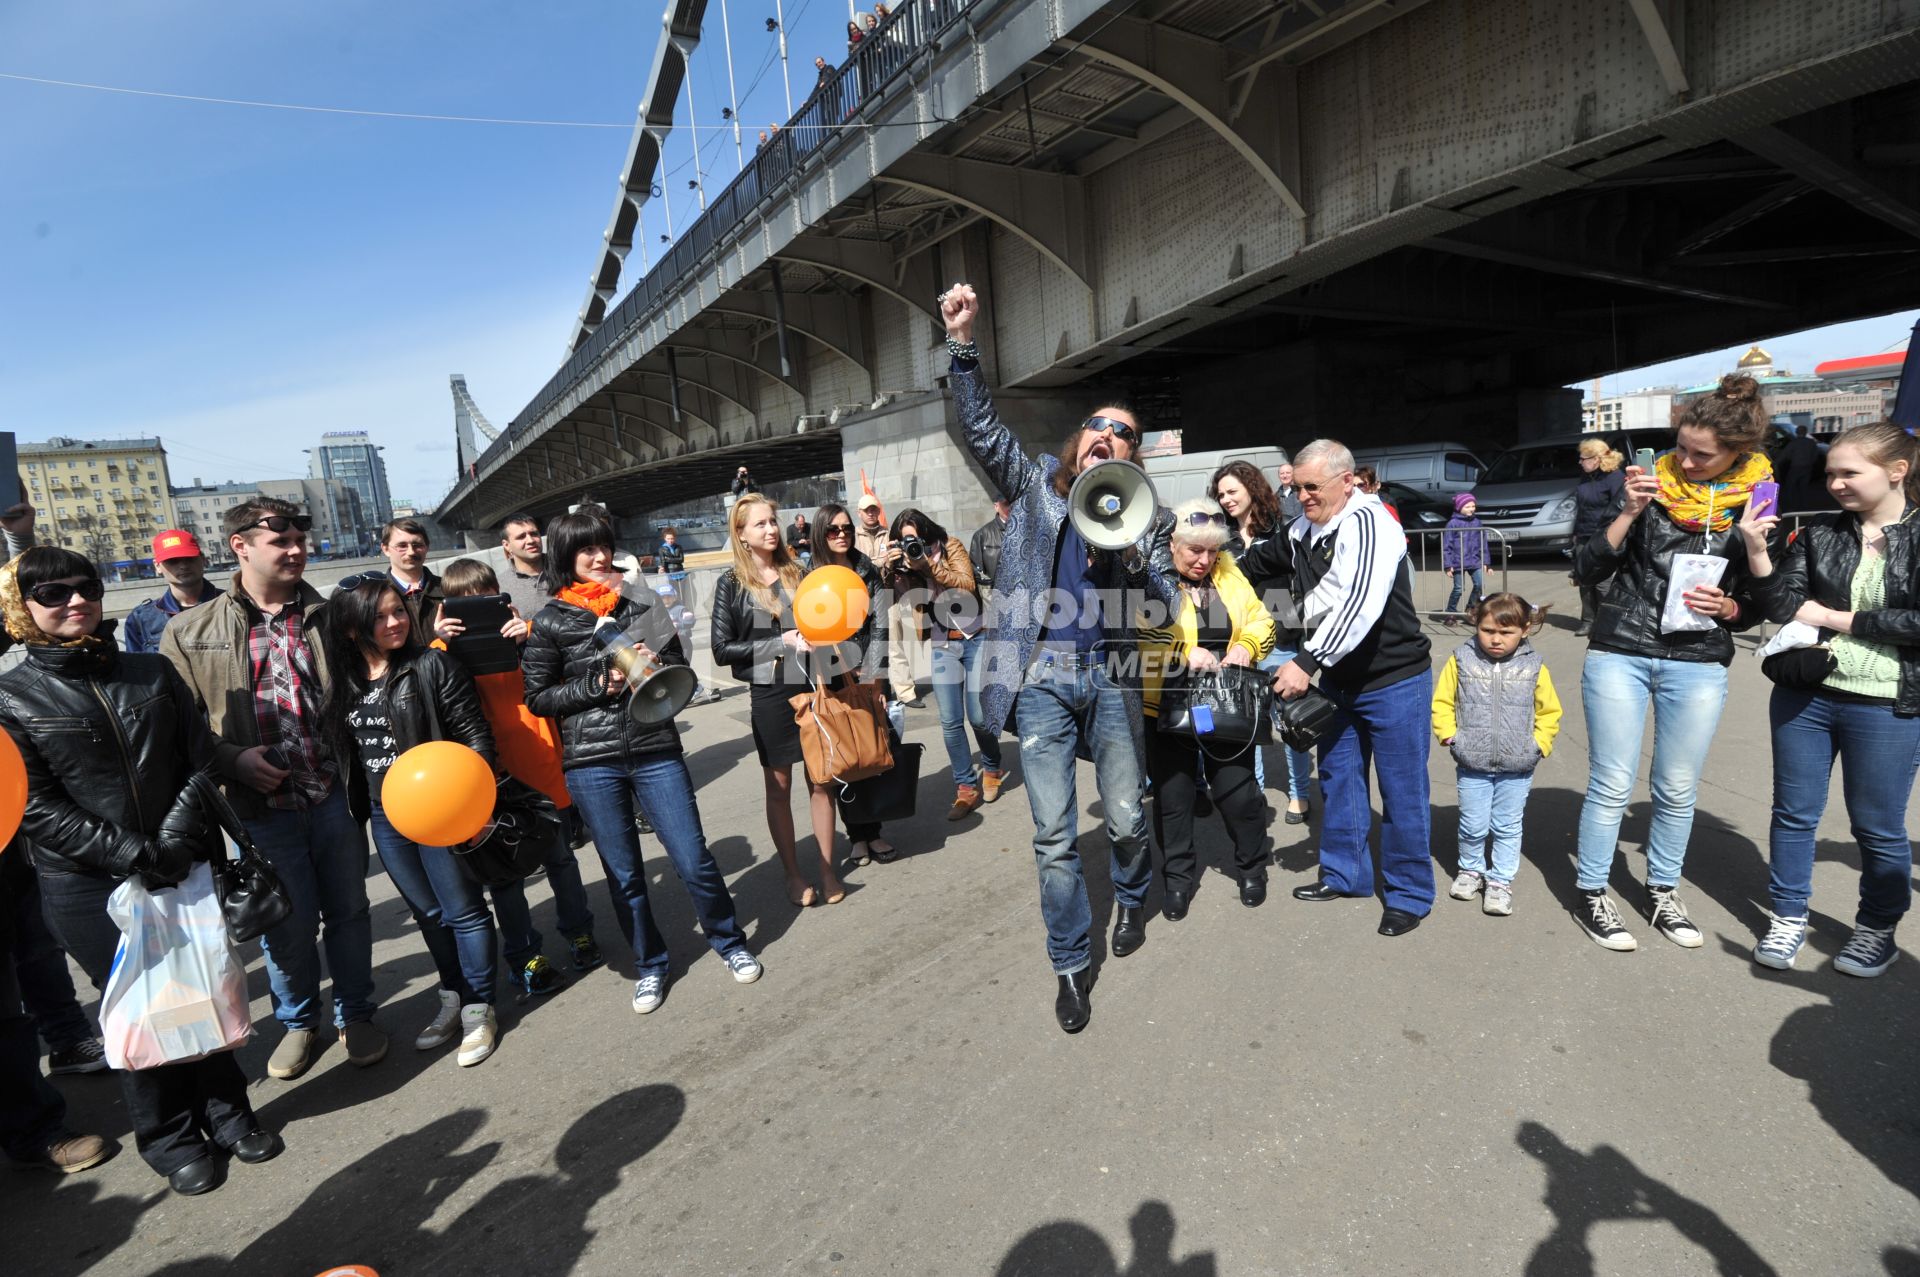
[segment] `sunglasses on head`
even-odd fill
[[[1130,445],[1138,443],[1138,433],[1134,427],[1126,423],[1107,417],[1096,415],[1084,420],[1082,429],[1097,432],[1111,432],[1114,436]]]
[[[88,602],[98,602],[104,595],[104,583],[96,578],[74,583],[59,581],[42,583],[29,590],[26,596],[41,607],[55,608],[67,605],[74,595]]]
[[[356,573],[341,579],[336,585],[336,590],[340,592],[349,592],[371,583],[391,583],[391,577],[385,571]]]
[[[1189,513],[1186,517],[1187,525],[1197,527],[1206,526],[1210,524],[1228,528],[1231,524],[1225,514],[1197,511]]]
[[[304,515],[285,516],[271,515],[257,520],[236,530],[238,533],[260,528],[264,528],[275,534],[285,533],[291,529],[305,533],[311,530],[312,520],[310,516]]]

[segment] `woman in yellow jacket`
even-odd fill
[[[1241,903],[1257,908],[1266,898],[1268,849],[1266,839],[1267,803],[1254,777],[1254,748],[1220,742],[1197,746],[1194,737],[1158,731],[1162,685],[1168,677],[1186,668],[1200,673],[1224,666],[1252,667],[1271,650],[1276,635],[1272,617],[1224,546],[1230,535],[1230,522],[1216,502],[1200,497],[1175,507],[1170,552],[1180,593],[1169,627],[1140,629],[1143,705],[1148,724],[1147,754],[1154,799],[1154,828],[1163,856],[1162,880],[1165,915],[1173,922],[1185,917],[1198,876],[1193,840],[1197,779],[1202,770],[1234,847]]]

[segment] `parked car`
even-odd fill
[[[1475,489],[1485,468],[1479,457],[1463,444],[1449,441],[1363,448],[1354,451],[1355,465],[1372,465],[1383,484],[1391,482],[1424,492],[1449,494]]]

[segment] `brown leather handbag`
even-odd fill
[[[830,686],[824,678],[816,680],[813,689],[790,698],[797,722],[808,778],[820,786],[835,781],[845,784],[878,775],[893,766],[884,691],[877,683],[863,682],[851,672],[839,686]]]

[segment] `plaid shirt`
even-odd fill
[[[305,810],[327,797],[338,770],[319,733],[318,678],[312,652],[305,638],[303,613],[297,601],[284,606],[277,615],[269,616],[248,600],[252,621],[247,638],[254,709],[261,744],[279,748],[290,763],[290,776],[267,800],[269,807],[285,810]]]

